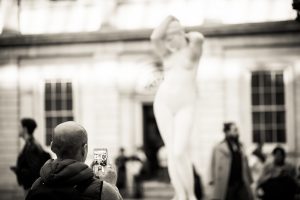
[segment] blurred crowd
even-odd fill
[[[287,153],[283,146],[277,144],[270,154],[265,154],[263,147],[263,143],[258,143],[257,146],[250,155],[246,155],[246,148],[239,139],[239,131],[237,125],[233,122],[224,123],[223,130],[225,138],[214,147],[211,159],[211,175],[209,185],[210,191],[208,195],[208,199],[230,200],[251,200],[255,199],[270,200],[292,200],[299,199],[299,175],[297,176],[296,166],[287,161]]]
[[[250,200],[256,199],[267,200],[292,200],[299,199],[299,192],[300,179],[299,172],[300,168],[297,170],[296,166],[287,160],[287,153],[284,147],[280,145],[275,146],[271,153],[264,152],[264,143],[258,143],[250,155],[246,155],[246,148],[239,139],[239,133],[237,125],[234,122],[224,123],[223,131],[225,135],[224,140],[221,141],[214,147],[211,159],[210,174],[210,181],[208,187],[204,187],[199,174],[194,169],[195,187],[195,192],[198,199],[243,200],[249,199]],[[126,175],[126,162],[130,162],[133,158],[126,157],[122,148],[116,162],[118,170],[120,184],[117,185],[121,190],[126,191]],[[167,169],[166,154],[164,146],[158,152],[157,156],[160,163],[160,167],[161,171],[158,173],[161,181],[170,181],[168,175]],[[139,186],[135,186],[136,191],[143,191],[139,189],[141,180],[147,179],[147,159],[144,155],[142,159],[138,159],[140,163],[137,172],[134,176],[139,176],[138,181]],[[138,198],[142,197],[142,192],[138,193],[134,191],[134,197]]]
[[[239,139],[239,131],[237,125],[233,122],[224,123],[223,131],[224,133],[224,139],[216,144],[213,149],[211,159],[209,186],[205,187],[201,181],[201,177],[194,168],[195,188],[195,193],[198,199],[233,200],[252,200],[256,199],[267,200],[293,200],[300,199],[299,190],[300,177],[295,165],[287,160],[287,153],[283,146],[278,145],[268,154],[264,152],[264,143],[258,143],[256,147],[249,156],[246,153],[246,149]],[[36,179],[43,175],[43,168],[50,164],[56,163],[55,167],[59,166],[56,162],[64,161],[67,154],[72,159],[81,158],[82,163],[85,159],[87,149],[82,156],[77,156],[78,152],[64,149],[65,144],[69,149],[73,145],[77,146],[70,140],[65,140],[59,137],[56,142],[54,134],[51,149],[57,154],[58,158],[53,160],[34,137],[34,131],[37,125],[33,119],[25,118],[20,121],[20,136],[25,140],[25,144],[17,159],[16,166],[12,166],[11,169],[16,175],[18,182],[24,189],[25,195],[35,187],[36,183]],[[116,171],[118,176],[106,177],[103,179],[115,185],[122,197],[144,198],[143,182],[155,177],[161,181],[169,183],[170,179],[168,174],[166,150],[163,145],[157,153],[159,164],[159,170],[154,176],[149,168],[149,161],[144,151],[143,147],[137,147],[132,155],[127,155],[124,148],[120,148],[119,153],[115,160]],[[72,133],[75,131],[73,126],[82,128],[74,122],[70,124],[65,128],[61,130],[54,130],[60,134]],[[67,126],[63,123],[58,126]],[[72,153],[76,153],[74,157]],[[46,176],[46,180],[50,178]]]

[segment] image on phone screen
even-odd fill
[[[104,168],[103,167],[107,165],[108,153],[106,148],[95,148],[93,154],[94,152],[94,172],[97,173],[100,171],[104,172]]]

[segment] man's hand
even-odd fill
[[[99,171],[100,172],[96,175],[98,175],[99,179],[107,182],[113,185],[116,185],[117,179],[117,174],[116,170],[114,166],[110,164],[107,164],[109,165],[103,167],[103,169]]]

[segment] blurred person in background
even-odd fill
[[[117,168],[117,172],[118,176],[116,185],[120,191],[120,192],[124,198],[127,194],[126,188],[127,186],[127,175],[126,162],[128,161],[128,157],[125,154],[125,150],[122,146],[119,150],[119,153],[115,160],[115,163]]]
[[[194,181],[194,191],[196,196],[198,200],[202,200],[204,196],[204,189],[202,184],[202,180],[200,174],[201,173],[198,173],[195,166],[193,166]]]
[[[60,124],[55,127],[52,138],[51,146],[51,150],[57,155],[57,159],[48,161],[41,169],[40,176],[35,182],[27,195],[26,200],[87,200],[123,200],[116,186],[117,176],[116,170],[110,165],[105,166],[103,171],[95,175],[93,169],[84,163],[88,153],[88,138],[86,130],[79,124],[73,121],[69,121]]]
[[[170,182],[170,178],[168,172],[168,168],[167,153],[165,145],[163,146],[161,146],[157,153],[157,158],[159,166],[159,179],[160,181],[169,183]]]
[[[133,175],[133,198],[142,198],[143,196],[143,187],[142,185],[144,172],[147,159],[143,149],[143,147],[137,147],[134,154],[130,157],[129,161],[132,175]]]
[[[252,178],[246,155],[242,145],[239,140],[239,134],[237,126],[233,121],[228,123],[224,123],[223,131],[225,134],[225,139],[219,143],[214,147],[211,162],[211,175],[209,184],[210,184],[212,191],[211,190],[212,195],[210,199],[217,200],[253,200],[253,196],[251,188]]]
[[[37,127],[37,124],[35,120],[30,118],[24,118],[20,120],[19,135],[20,137],[25,140],[25,144],[18,157],[16,166],[12,166],[11,168],[16,174],[19,185],[23,186],[26,195],[28,191],[34,182],[39,176],[39,172],[41,168],[46,161],[51,158],[50,154],[43,150],[42,146],[39,143],[34,137],[34,132]]]
[[[168,169],[172,185],[174,186],[175,192],[175,199],[184,200],[195,200],[194,187],[193,166],[189,154],[189,143],[194,123],[197,97],[197,89],[196,76],[199,63],[202,52],[202,47],[204,39],[202,34],[195,32],[185,33],[184,29],[177,18],[168,15],[158,27],[153,30],[151,37],[151,41],[157,54],[159,55],[163,62],[164,78],[157,91],[154,101],[154,112],[159,130],[167,150],[168,160]]]
[[[252,188],[255,193],[255,191],[257,186],[256,185],[259,178],[262,173],[264,165],[265,165],[267,158],[266,154],[264,153],[263,152],[263,143],[261,142],[259,142],[249,158],[249,163],[253,178],[253,183]]]
[[[265,165],[262,173],[258,180],[257,185],[257,190],[258,196],[265,200],[294,200],[296,193],[298,185],[296,179],[296,167],[286,161],[286,151],[281,147],[279,146],[274,148],[272,152],[273,157],[273,161]]]

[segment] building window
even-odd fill
[[[256,71],[252,72],[251,83],[252,107],[252,114],[253,136],[253,142],[280,143],[286,143],[286,119],[285,100],[284,79],[284,75],[283,71]]]
[[[46,131],[46,145],[50,145],[52,137],[53,128],[60,123],[67,121],[73,120],[74,119],[73,115],[73,111],[72,84],[70,81],[60,80],[49,80],[45,82],[45,109]]]

